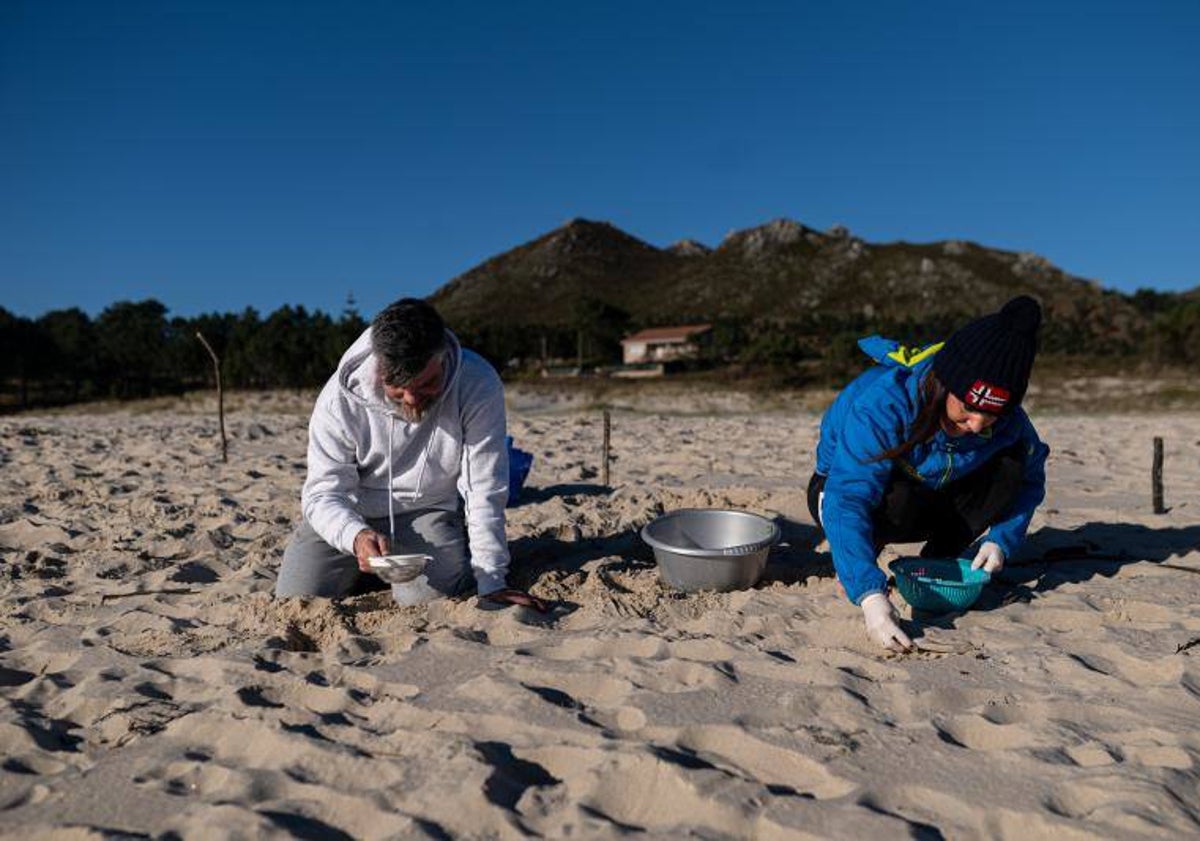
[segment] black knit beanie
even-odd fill
[[[975,320],[956,331],[934,357],[933,371],[947,390],[973,409],[995,415],[1003,414],[1020,404],[1026,391],[1037,348],[1037,334],[1042,318],[1040,305],[1032,297],[1020,296],[1009,301],[1000,311]]]

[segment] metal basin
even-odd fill
[[[706,590],[728,591],[752,587],[762,576],[770,549],[780,536],[779,527],[769,519],[748,512],[722,509],[682,509],[665,514],[644,527],[641,532],[642,539],[653,549],[661,577],[670,586],[686,592]]]

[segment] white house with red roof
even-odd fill
[[[633,334],[621,340],[624,365],[632,365],[698,358],[704,338],[712,331],[712,324],[692,325],[649,328]]]

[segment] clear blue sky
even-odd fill
[[[93,315],[114,301],[154,296],[180,315],[299,304],[337,313],[352,290],[366,316],[404,294],[424,295],[481,261],[579,216],[606,220],[659,247],[688,236],[715,246],[726,233],[786,216],[820,229],[839,222],[869,241],[962,239],[1044,255],[1066,270],[1121,290],[1200,286],[1200,6],[1199,2],[977,2],[973,0],[846,2],[338,2],[2,0],[0,15],[0,306],[27,316],[77,304]]]

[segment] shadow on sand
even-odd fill
[[[778,516],[774,519],[781,531],[780,542],[772,549],[764,576],[759,586],[773,583],[796,584],[811,577],[824,578],[836,577],[830,553],[817,553],[814,548],[822,541],[822,533],[817,527],[810,523]]]
[[[1019,556],[995,576],[970,611],[993,611],[1015,603],[1030,603],[1039,596],[1065,584],[1086,582],[1096,576],[1113,577],[1124,566],[1136,563],[1152,563],[1178,571],[1181,575],[1200,574],[1200,566],[1171,563],[1172,559],[1190,552],[1200,552],[1200,526],[1154,528],[1137,524],[1093,522],[1074,529],[1043,528],[1029,536]],[[915,610],[912,621],[902,623],[915,639],[922,637],[924,628],[952,629],[961,612],[935,614]]]
[[[1016,561],[997,574],[973,609],[989,610],[1018,601],[1030,602],[1038,593],[1047,592],[1067,583],[1084,582],[1096,576],[1112,577],[1124,566],[1135,563],[1154,563],[1188,574],[1200,574],[1200,568],[1170,563],[1170,559],[1200,550],[1200,526],[1154,528],[1137,524],[1093,522],[1070,530],[1048,527],[1031,534]]]
[[[562,483],[543,487],[527,486],[522,489],[517,500],[508,507],[517,508],[522,506],[544,502],[556,497],[577,496],[585,497],[605,495],[611,493],[611,489],[599,484],[579,482],[581,483]]]

